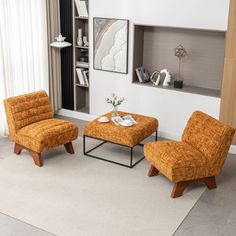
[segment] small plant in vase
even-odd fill
[[[181,45],[179,45],[179,46],[175,48],[175,56],[178,57],[179,61],[179,67],[178,76],[177,80],[174,81],[174,87],[177,88],[182,88],[183,86],[183,79],[181,77],[181,64],[183,57],[185,57],[187,54],[187,52],[185,48]]]
[[[123,98],[125,97],[120,97],[120,98],[114,93],[113,92],[111,97],[106,99],[106,102],[112,105],[113,106],[112,115],[113,117],[118,116],[118,106],[122,104],[125,99]]]

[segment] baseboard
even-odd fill
[[[231,145],[229,152],[229,153],[234,154],[236,154],[236,145]]]
[[[181,135],[177,134],[178,133],[173,133],[162,131],[158,131],[158,137],[159,137],[172,140],[180,140],[181,139]]]
[[[96,118],[96,116],[94,115],[84,113],[75,111],[73,111],[65,109],[60,109],[56,114],[69,117],[72,118],[88,121],[90,121]],[[158,136],[162,138],[174,140],[180,140],[182,136],[176,133],[167,132],[163,131],[158,131]],[[229,153],[236,154],[236,145],[231,145],[229,152]]]
[[[55,113],[58,115],[66,116],[68,117],[82,120],[89,121],[90,121],[96,118],[96,116],[90,114],[74,111],[65,109],[61,109]]]

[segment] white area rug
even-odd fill
[[[41,169],[34,165],[31,156],[24,150],[20,156],[13,154],[13,144],[5,139],[0,139],[0,211],[59,236],[171,236],[199,198],[205,189],[202,185],[196,185],[188,189],[182,197],[175,199],[170,198],[173,185],[164,176],[160,175],[151,178],[147,177],[149,166],[145,159],[132,169],[119,166],[91,158],[82,156],[82,138],[73,143],[77,154],[71,155],[66,153],[63,147],[44,153],[44,165]],[[112,159],[128,161],[128,151],[117,146],[105,144],[95,154],[109,155]],[[89,141],[89,146],[94,145],[95,141]],[[142,154],[139,150],[135,155]]]

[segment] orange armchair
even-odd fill
[[[174,198],[181,196],[185,189],[194,182],[199,181],[204,182],[209,189],[216,188],[215,176],[219,175],[221,172],[231,144],[233,137],[235,133],[235,129],[223,124],[217,120],[202,112],[196,111],[191,116],[183,133],[181,141],[171,141],[153,142],[145,144],[144,151],[146,159],[150,162],[151,166],[150,170],[148,174],[150,177],[157,175],[159,171],[167,177],[167,178],[175,183],[171,196]]]
[[[67,151],[72,154],[74,153],[73,147],[71,142],[77,138],[78,134],[78,127],[72,123],[68,121],[53,118],[52,110],[48,95],[45,91],[41,91],[5,99],[4,102],[6,113],[10,139],[15,142],[15,147],[14,152],[19,155],[23,149],[30,151],[36,165],[42,166],[41,153],[48,150],[48,149],[56,147],[60,145],[64,145]]]

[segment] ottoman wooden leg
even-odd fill
[[[16,143],[15,142],[14,152],[15,154],[20,155],[20,154],[23,149],[24,148],[20,145]]]
[[[149,178],[150,177],[158,175],[159,172],[152,164],[148,173]]]
[[[72,142],[71,142],[64,144],[66,151],[71,154],[74,154],[74,151],[73,147]]]

